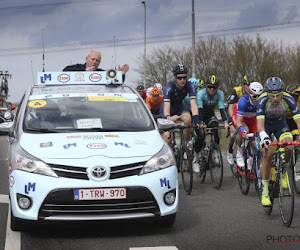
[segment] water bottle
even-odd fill
[[[247,164],[248,170],[251,170],[253,161],[253,156],[250,155],[247,160]]]
[[[271,179],[274,183],[276,179],[276,177],[277,171],[276,166],[272,165],[271,170]]]

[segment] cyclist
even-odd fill
[[[154,87],[151,92],[151,94],[146,100],[146,104],[153,115],[159,115],[160,109],[162,102],[163,98],[159,89],[155,87]]]
[[[143,99],[145,102],[147,95],[146,97],[146,92],[144,90],[144,86],[142,85],[138,85],[136,89],[137,91]]]
[[[248,94],[249,88],[250,83],[254,81],[253,77],[249,75],[244,75],[243,80],[243,86],[236,86],[232,89],[232,93],[231,94],[228,98],[227,100],[228,104],[228,122],[230,126],[229,149],[228,147],[227,156],[227,160],[230,165],[234,164],[233,153],[233,144],[234,146],[236,128],[231,118],[234,115],[232,114],[237,112],[237,103],[240,97],[244,95],[244,94]]]
[[[225,111],[224,100],[224,95],[223,91],[219,89],[219,84],[220,84],[219,80],[214,74],[208,77],[206,83],[206,87],[198,92],[196,99],[199,112],[200,119],[201,121],[200,128],[203,128],[203,123],[207,124],[207,127],[213,128],[219,126],[219,123],[214,111],[214,109],[217,104],[221,114],[222,119],[224,123],[226,130],[229,129],[229,125],[227,121],[227,116]],[[194,172],[198,173],[200,172],[199,163],[199,153],[203,145],[204,139],[205,139],[202,133],[197,140],[195,144],[195,150],[196,164],[193,165]],[[216,129],[214,132],[214,138],[216,143],[219,144],[219,137],[218,132]]]
[[[203,80],[194,78],[190,78],[188,81],[192,82],[194,85],[195,89],[195,93],[197,96],[198,91],[204,87],[204,83]],[[183,103],[187,109],[188,108],[190,111],[190,100],[189,95],[188,95],[184,98]]]
[[[196,103],[195,90],[193,83],[187,80],[187,76],[188,70],[186,66],[181,64],[177,64],[173,69],[173,73],[175,81],[168,82],[164,90],[163,104],[161,110],[161,115],[162,115],[173,121],[181,121],[187,126],[191,125],[192,119],[194,124],[199,124],[200,122],[197,105]],[[183,100],[188,93],[190,97],[190,101],[192,118],[189,111],[183,104]],[[166,142],[170,144],[172,138],[170,132],[165,132],[163,136]],[[185,142],[186,143],[189,137],[190,132],[188,128],[183,130]]]
[[[279,142],[285,141],[288,142],[292,142],[293,138],[285,118],[285,113],[287,108],[291,108],[290,109],[299,131],[300,125],[300,114],[295,99],[284,91],[285,85],[283,81],[278,77],[269,77],[265,83],[264,88],[266,93],[262,94],[258,100],[257,105],[257,130],[259,133],[263,146],[263,152],[269,151],[263,161],[261,170],[262,182],[262,193],[261,202],[263,206],[270,206],[271,204],[268,187],[269,183],[271,163],[274,150],[272,147],[269,147],[271,135],[273,133]],[[292,147],[287,147],[286,155],[286,161],[288,162],[291,155]],[[282,187],[287,189],[287,182],[283,178]]]
[[[298,84],[290,84],[288,87],[287,85],[286,92],[289,94],[294,98],[297,103],[298,109],[300,108],[300,97],[299,99],[300,91],[300,85]],[[291,131],[297,128],[296,124],[293,119],[292,114],[290,110],[291,109],[287,109],[286,113],[286,117],[287,123]]]
[[[239,98],[237,106],[238,106],[237,113],[233,115],[233,120],[236,120],[236,126],[240,134],[237,140],[237,153],[236,157],[237,159],[237,164],[240,168],[244,168],[245,164],[243,159],[242,144],[242,138],[246,138],[246,133],[256,133],[257,129],[256,112],[257,99],[263,92],[263,86],[258,82],[252,82],[249,87],[249,94],[246,94]]]

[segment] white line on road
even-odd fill
[[[0,203],[9,203],[9,196],[7,195],[0,194]]]
[[[10,227],[10,207],[9,196],[0,194],[0,203],[8,203],[9,205],[7,220],[6,235],[5,246],[5,250],[20,250],[21,248],[21,233],[12,231]]]
[[[178,250],[178,248],[174,246],[160,246],[158,247],[139,247],[129,248],[129,250]]]

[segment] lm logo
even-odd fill
[[[127,148],[131,148],[130,147],[127,143],[118,142],[113,143],[117,146],[117,145],[124,146]]]
[[[29,193],[31,190],[31,188],[33,193],[35,190],[36,183],[30,183],[29,181],[28,185],[25,185],[25,193],[28,194],[29,194]]]
[[[160,183],[161,187],[162,187],[166,186],[169,190],[171,188],[170,183],[170,181],[165,178],[164,179],[160,179]]]
[[[44,76],[41,76],[41,83],[46,83],[47,80],[51,81],[51,74],[44,74]]]

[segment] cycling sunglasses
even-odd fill
[[[255,99],[256,99],[261,95],[250,95]]]
[[[154,97],[159,97],[159,95],[151,95]]]
[[[212,89],[217,89],[219,87],[215,85],[207,85],[207,88]]]
[[[282,95],[283,92],[276,92],[272,93],[268,93],[269,96],[276,97],[280,97],[278,96]]]
[[[186,80],[188,78],[185,76],[181,76],[183,77],[176,77],[176,79],[181,80]]]

